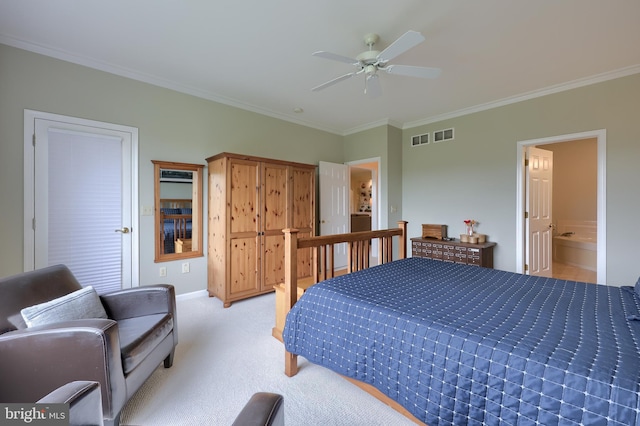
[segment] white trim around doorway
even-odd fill
[[[24,195],[23,238],[24,242],[23,249],[23,271],[33,270],[35,266],[35,243],[32,235],[34,231],[33,220],[35,216],[34,185],[35,174],[34,165],[34,154],[33,150],[36,125],[36,120],[46,120],[74,126],[81,126],[96,129],[98,133],[109,134],[115,132],[127,133],[131,141],[131,149],[130,156],[131,168],[128,172],[131,177],[125,192],[131,201],[131,228],[136,231],[135,236],[132,240],[131,249],[131,277],[129,285],[133,287],[138,287],[140,274],[139,267],[139,231],[138,149],[138,129],[134,127],[68,116],[34,110],[24,109],[24,132],[23,136],[24,156]]]
[[[548,137],[539,139],[517,141],[517,156],[516,225],[516,272],[524,274],[525,255],[526,231],[524,214],[526,205],[525,198],[526,193],[525,188],[526,179],[525,174],[525,154],[527,146],[566,142],[584,139],[597,138],[597,271],[597,284],[606,284],[606,181],[606,129]]]

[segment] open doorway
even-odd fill
[[[343,164],[324,162],[319,162],[319,235],[325,235],[340,234],[349,232],[379,229],[380,198],[378,194],[379,182],[379,158],[361,160]],[[337,272],[346,267],[347,263],[346,243],[334,246],[334,266]],[[373,240],[371,248],[372,257],[371,265],[377,264],[377,241]]]
[[[374,230],[379,229],[378,223],[379,213],[378,177],[379,163],[378,159],[371,159],[347,163],[350,171],[350,194],[349,207],[351,218],[351,232],[359,231]]]
[[[555,174],[560,177],[558,185],[567,185],[554,190],[558,206],[553,207],[552,220],[554,238],[553,253],[554,266],[558,265],[558,270],[553,272],[553,277],[606,284],[606,208],[605,198],[606,130],[594,131],[518,142],[518,165],[516,267],[517,272],[528,273],[527,268],[529,261],[529,237],[527,213],[527,191],[528,177],[525,159],[527,148],[535,146],[556,152],[554,161],[560,160]],[[590,157],[594,158],[590,171],[571,163],[576,159],[589,162]],[[580,178],[586,183],[582,189],[579,185]],[[587,186],[596,186],[589,193]],[[588,253],[588,246],[592,246],[592,252]],[[582,241],[578,241],[578,235]]]

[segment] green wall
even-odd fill
[[[153,206],[153,170],[151,159],[205,164],[205,158],[224,151],[316,164],[320,161],[343,162],[342,136],[317,130],[99,71],[0,44],[0,198],[2,205],[0,232],[2,239],[0,262],[0,277],[22,272],[23,265],[23,109],[28,109],[136,127],[139,131],[139,206]],[[154,263],[153,216],[140,216],[140,284],[159,283],[159,264]],[[162,280],[176,284],[178,294],[206,289],[206,258],[190,259],[190,274],[180,274],[180,262],[166,262],[167,277]]]
[[[463,232],[463,219],[474,219],[480,222],[477,232],[486,233],[491,241],[497,242],[494,266],[499,269],[513,271],[516,267],[516,192],[517,142],[602,129],[606,130],[606,175],[607,283],[611,285],[633,285],[640,275],[637,243],[640,239],[640,232],[635,215],[640,211],[640,168],[637,163],[640,156],[640,73],[629,76],[413,128],[403,130],[403,217],[409,221],[410,235],[419,235],[421,223],[448,224],[450,236]],[[415,147],[410,146],[410,136],[455,127],[455,140]]]
[[[516,217],[516,166],[518,141],[603,129],[607,131],[606,203],[607,223],[607,283],[615,285],[632,285],[640,274],[636,259],[640,231],[634,214],[640,210],[640,193],[635,186],[640,180],[640,128],[637,124],[640,110],[640,74],[634,75],[404,130],[389,126],[381,126],[344,137],[269,117],[14,48],[0,44],[0,195],[2,202],[0,276],[21,272],[23,260],[23,110],[30,109],[137,127],[139,131],[139,200],[141,206],[153,205],[152,159],[205,164],[203,159],[222,151],[227,151],[316,164],[320,161],[341,163],[379,157],[381,168],[381,223],[394,227],[399,219],[409,220],[409,236],[419,236],[421,223],[448,223],[450,235],[461,233],[464,219],[471,218],[481,222],[477,230],[496,242],[495,267],[515,271]],[[153,262],[153,218],[142,216],[140,220],[140,280],[142,284],[158,282],[158,265]],[[180,262],[167,262],[167,281],[176,284],[179,294],[206,288],[206,260],[191,260],[191,274],[180,274]],[[455,127],[455,140],[416,147],[409,146],[412,135]]]

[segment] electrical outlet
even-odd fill
[[[159,270],[159,276],[162,277],[166,277],[167,274],[166,267],[160,267]]]
[[[188,262],[186,262],[182,264],[182,273],[189,273],[190,271],[190,266]]]

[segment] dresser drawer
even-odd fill
[[[456,247],[453,245],[448,244],[444,243],[442,251],[443,253],[441,258],[445,261],[455,262],[456,260]]]
[[[431,243],[432,245],[432,253],[431,258],[441,260],[443,259],[443,244],[441,243]]]
[[[472,265],[478,266],[482,266],[482,259],[481,250],[476,248],[468,248],[467,251],[467,264]]]

